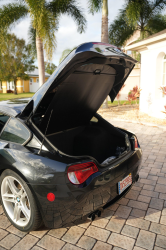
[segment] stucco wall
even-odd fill
[[[29,81],[30,80],[25,80],[19,79],[16,84],[17,90],[18,93],[29,92],[30,92]],[[3,93],[7,93],[7,83],[6,81],[2,81],[2,92],[0,89],[0,94],[1,92]],[[37,78],[40,78],[38,77],[31,77],[29,78],[33,78],[33,83],[35,84],[37,82]],[[46,77],[46,82],[48,79],[48,77]]]
[[[163,95],[160,91],[159,89],[162,84],[162,66],[164,57],[166,53],[166,41],[162,41],[152,45],[148,45],[147,50],[141,52],[141,82],[140,86],[142,90],[141,92],[140,99],[140,111],[144,112],[152,116],[154,116],[160,118],[165,118],[165,115],[160,111],[164,111],[164,105],[166,105],[166,97],[163,97]]]
[[[132,91],[133,87],[138,86],[139,88],[140,84],[140,64],[137,64],[134,69],[133,69],[131,73],[127,79],[125,83],[125,86],[120,93],[119,101],[120,100],[127,100],[128,94],[130,91],[131,89]]]

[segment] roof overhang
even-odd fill
[[[161,31],[163,32],[156,33],[159,35],[153,35],[148,38],[135,43],[129,45],[125,47],[125,51],[129,50],[132,51],[136,51],[140,52],[148,49],[148,46],[158,43],[165,41],[166,41],[166,34],[166,30],[164,30],[165,32]]]
[[[28,76],[33,77],[39,77],[39,75],[31,74],[27,73]],[[45,75],[45,77],[50,77],[50,75]]]

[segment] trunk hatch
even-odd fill
[[[89,122],[101,105],[107,96],[110,95],[112,103],[133,68],[136,62],[134,59],[126,55],[116,47],[108,44],[98,43],[86,43],[78,47],[68,55],[49,79],[36,93],[21,114],[24,117],[29,116],[41,132],[45,133],[47,128],[47,134],[49,134],[85,125]],[[50,120],[48,128],[47,125],[49,120]]]

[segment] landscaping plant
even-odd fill
[[[164,87],[160,87],[161,92],[162,90],[163,95],[165,95],[166,97],[166,86],[162,86]],[[166,106],[164,106],[165,111],[162,112],[166,114]]]
[[[128,98],[127,98],[130,103],[132,103],[132,101],[135,101],[137,105],[137,99],[139,98],[141,89],[138,88],[138,86],[134,86],[136,87],[133,87],[132,91],[131,89],[130,92],[128,94]]]

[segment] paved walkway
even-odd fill
[[[54,229],[49,231],[44,229],[26,234],[19,231],[13,227],[4,215],[1,206],[0,209],[0,250],[8,249],[19,250],[30,250],[28,249],[39,250],[45,249],[52,250],[79,250],[83,249],[90,250],[120,250],[124,249],[131,250],[141,250],[145,249],[152,250],[159,250],[166,249],[166,130],[155,127],[150,127],[136,124],[114,121],[113,124],[134,131],[137,135],[143,150],[143,157],[142,168],[140,172],[140,179],[133,187],[129,193],[121,200],[108,209],[104,211],[101,218],[97,219],[92,223],[87,221],[84,224],[74,225],[68,228]]]

